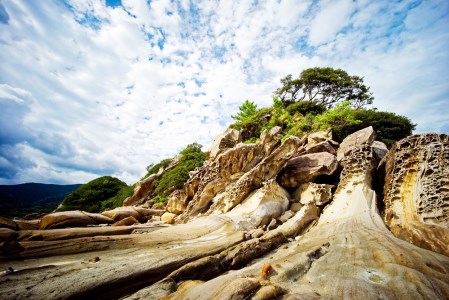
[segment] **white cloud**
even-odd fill
[[[353,1],[349,0],[329,0],[329,1],[320,1],[320,9],[319,11],[311,23],[310,28],[309,41],[312,46],[316,46],[330,41],[334,39],[336,34],[347,24],[353,8]]]
[[[2,1],[9,21],[0,23],[0,100],[1,109],[0,183],[18,183],[28,181],[80,183],[108,173],[132,183],[144,175],[146,165],[174,155],[187,144],[198,141],[207,149],[214,137],[226,128],[243,100],[249,99],[263,106],[270,105],[272,93],[279,85],[279,79],[288,74],[298,75],[305,68],[316,66],[331,66],[346,69],[350,73],[363,76],[374,93],[376,107],[406,115],[419,124],[418,131],[449,131],[445,109],[448,103],[448,34],[447,1],[430,2],[352,1],[222,1],[123,1],[123,7],[106,7],[102,1],[68,1],[70,5],[49,1]]]

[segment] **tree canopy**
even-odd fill
[[[235,115],[231,115],[232,118],[237,121],[242,121],[246,119],[247,119],[255,114],[257,110],[257,104],[248,100],[244,100],[246,101],[239,107],[239,113]]]
[[[363,82],[363,78],[358,76],[350,76],[346,71],[329,67],[320,68],[320,67],[305,69],[301,72],[298,78],[294,79],[291,74],[281,79],[282,87],[278,89],[273,93],[278,96],[285,106],[295,102],[307,100],[323,105],[327,108],[333,107],[335,104],[346,101],[350,101],[353,108],[360,108],[366,105],[371,104],[374,98],[368,88]]]

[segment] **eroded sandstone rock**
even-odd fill
[[[364,144],[372,145],[375,138],[375,134],[374,130],[372,126],[368,127],[353,133],[347,136],[342,142],[339,147],[337,151],[337,160],[340,161],[346,156],[354,149]]]
[[[279,186],[275,180],[270,180],[264,184],[264,186],[255,191],[233,209],[225,215],[233,219],[235,223],[243,229],[247,230],[255,228],[261,225],[268,225],[271,219],[279,217],[288,208],[290,195],[280,186]]]
[[[212,158],[214,158],[221,152],[225,149],[232,148],[241,141],[240,131],[230,128],[228,128],[225,132],[219,135],[214,141],[209,150],[210,156]]]
[[[111,225],[114,226],[128,226],[136,224],[139,224],[139,222],[135,217],[131,216],[130,216],[116,222]]]
[[[278,286],[287,299],[371,299],[375,298],[396,299],[445,299],[449,297],[449,257],[422,249],[394,237],[386,228],[377,211],[376,198],[371,186],[371,180],[376,161],[369,143],[355,148],[342,160],[343,169],[340,182],[332,202],[326,207],[317,224],[297,239],[255,261],[249,263],[243,268],[214,277],[205,277],[196,285],[171,294],[168,299],[195,299],[200,298],[211,299],[232,283],[238,282],[242,278],[255,278],[261,283],[264,279],[262,271],[268,264],[271,270],[265,277],[266,285]],[[262,239],[269,241],[270,235],[287,236],[290,227],[305,211],[313,208],[315,204],[307,204],[292,218],[277,228],[265,234]],[[189,272],[189,280],[197,279],[194,274],[204,274],[199,270],[211,270],[207,266],[221,267],[221,260],[211,260],[202,262],[201,268]],[[242,298],[249,297],[246,286],[241,289]],[[257,294],[261,287],[249,288],[252,294]]]
[[[279,181],[282,186],[288,188],[297,187],[303,183],[310,182],[320,175],[331,175],[337,170],[338,164],[335,156],[327,152],[321,152],[319,153],[308,154],[295,157],[289,160],[283,171]]]
[[[178,215],[168,212],[167,212],[163,214],[162,213],[161,220],[162,221],[168,224],[173,224],[175,220],[175,217]]]
[[[214,197],[213,202],[208,212],[210,214],[220,214],[228,212],[243,200],[249,193],[258,188],[266,181],[275,177],[289,159],[297,150],[301,145],[301,140],[292,136],[285,141],[282,145],[277,148],[268,156],[262,160],[259,164],[243,175],[236,181],[228,185],[223,192]]]
[[[158,209],[147,209],[139,207],[119,207],[112,210],[105,211],[100,214],[107,217],[111,219],[116,222],[128,217],[132,216],[133,217],[140,222],[145,222],[153,216],[160,216],[166,211]]]
[[[417,245],[449,256],[449,135],[426,134],[410,136],[396,143],[388,154],[386,165],[386,171],[384,192],[385,212],[385,220],[391,231],[398,237]]]
[[[294,201],[299,202],[304,205],[306,204],[313,203],[320,206],[325,204],[332,200],[332,191],[333,185],[326,184],[308,183],[304,183],[297,188],[293,194]]]

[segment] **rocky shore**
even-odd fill
[[[325,299],[449,299],[449,136],[434,134],[413,135],[396,143],[391,150],[376,140],[373,128],[369,127],[349,135],[340,144],[332,140],[332,131],[318,132],[300,139],[292,136],[281,143],[281,128],[275,127],[261,134],[259,143],[242,144],[238,130],[229,129],[216,139],[203,166],[193,171],[183,188],[172,193],[163,209],[148,209],[147,197],[151,192],[153,179],[149,178],[137,185],[134,195],[124,201],[127,206],[96,214],[78,211],[53,213],[34,221],[0,219],[0,290],[4,299]]]

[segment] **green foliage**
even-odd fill
[[[286,106],[299,101],[311,101],[323,105],[327,108],[333,107],[337,103],[346,101],[350,101],[352,107],[359,108],[372,103],[373,99],[372,93],[369,92],[369,87],[365,86],[363,82],[363,78],[358,76],[350,76],[347,72],[340,69],[335,69],[328,67],[321,68],[317,67],[303,70],[297,79],[293,79],[292,75],[288,75],[281,79],[282,87],[276,90],[274,94],[279,97],[284,104]]]
[[[360,121],[356,124],[347,124],[338,128],[338,130],[334,130],[334,140],[340,141],[345,137],[351,133],[372,125],[376,133],[376,139],[385,143],[390,148],[394,142],[411,135],[417,124],[413,124],[409,118],[392,113],[374,110],[362,109],[358,109],[352,111],[353,118]]]
[[[102,210],[112,209],[114,208],[123,206],[123,201],[127,198],[133,195],[135,186],[135,183],[134,185],[126,186],[122,187],[115,196],[101,202],[101,206]]]
[[[185,149],[180,152],[182,155],[177,165],[173,168],[164,172],[160,179],[155,180],[155,188],[152,197],[153,201],[158,202],[164,202],[167,198],[170,193],[176,189],[182,188],[184,184],[189,178],[189,172],[193,170],[198,167],[202,166],[207,156],[207,153],[201,152],[201,145],[197,143],[193,143],[188,145]]]
[[[301,102],[297,102],[293,103],[286,107],[286,109],[290,114],[299,113],[303,115],[304,116],[310,113],[311,114],[316,115],[324,113],[326,111],[326,107],[322,104],[318,104],[314,102],[308,101],[299,101]]]
[[[236,115],[231,115],[231,116],[234,120],[242,122],[243,121],[247,119],[253,117],[257,110],[257,106],[255,103],[248,100],[244,100],[246,101],[239,107],[240,112]]]
[[[64,207],[63,210],[82,210],[90,212],[98,212],[102,207],[102,201],[108,200],[109,198],[113,197],[123,188],[127,186],[127,184],[116,178],[108,176],[104,176],[93,180],[81,186],[68,195],[62,202]]]
[[[184,155],[192,153],[196,153],[201,152],[202,146],[201,144],[195,142],[190,144],[185,148],[185,149],[180,152],[180,154]]]
[[[243,121],[239,121],[235,123],[230,125],[230,127],[235,129],[240,130],[242,139],[244,141],[248,140],[252,138],[259,138],[260,134],[263,129],[268,123],[274,111],[272,107],[268,108],[262,108],[256,111],[254,115],[248,118]]]
[[[351,105],[350,101],[345,101],[345,102],[337,104],[334,108],[326,111],[322,114],[316,117],[316,121],[314,125],[315,129],[320,130],[326,129],[331,127],[334,130],[338,130],[342,127],[352,125],[356,125],[361,123],[361,121],[355,118],[354,114],[354,110],[349,106]]]
[[[147,169],[147,173],[142,179],[146,178],[151,175],[153,174],[157,174],[160,168],[165,168],[171,163],[173,159],[172,158],[169,158],[165,159],[155,165],[154,164],[150,164],[146,169]]]

